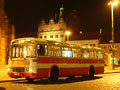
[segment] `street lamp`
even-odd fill
[[[68,31],[66,33],[67,37],[67,41],[69,41],[69,35],[72,33]]]
[[[111,5],[111,14],[112,26],[112,40],[110,42],[112,43],[112,47],[113,59],[113,65],[112,69],[114,69],[114,24],[113,11],[114,5],[117,5],[118,3],[118,1],[116,0],[114,0],[110,2],[109,1],[108,5]]]

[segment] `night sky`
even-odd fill
[[[99,31],[100,28],[102,28],[104,32],[111,32],[111,7],[108,5],[106,4],[110,1],[108,0],[5,0],[5,11],[8,17],[10,18],[14,17],[15,25],[15,27],[16,33],[25,32],[37,32],[38,30],[38,24],[39,24],[41,19],[45,17],[47,17],[51,15],[56,12],[58,12],[61,5],[62,3],[64,6],[64,12],[66,13],[70,12],[75,9],[76,9],[78,14],[81,25],[82,31],[91,32],[95,31]],[[120,31],[120,4],[117,6],[115,6],[114,11],[115,31]]]

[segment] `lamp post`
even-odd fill
[[[112,40],[110,41],[112,44],[112,51],[113,55],[112,53],[113,57],[113,65],[112,69],[114,69],[114,22],[113,13],[114,5],[117,5],[118,3],[118,1],[116,0],[115,2],[114,0],[110,2],[109,1],[108,5],[111,5],[111,18],[112,22],[111,20],[112,28]]]
[[[69,41],[69,36],[71,32],[67,31],[66,33],[67,37],[67,41]]]

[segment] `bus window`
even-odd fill
[[[90,58],[93,58],[91,59],[95,58],[95,50],[93,49],[91,50],[90,51]]]
[[[35,51],[35,45],[33,44],[29,44],[23,45],[25,44],[21,44],[19,45],[15,45],[11,46],[11,57],[14,58],[20,58],[31,57],[35,57],[36,55],[36,51],[35,53],[36,49]]]
[[[51,46],[48,46],[48,56],[54,56],[54,48],[51,44]]]
[[[90,54],[89,56],[89,50],[87,49],[83,49],[82,52],[82,58],[89,58]]]
[[[73,49],[72,48],[73,57],[75,57],[80,58],[81,56],[81,54],[80,49],[75,49],[77,48]]]
[[[48,46],[48,55],[51,56],[61,56],[60,47],[51,45],[52,46]]]
[[[40,55],[44,56],[45,54],[45,45],[39,44],[41,45],[37,45],[38,55]]]
[[[14,46],[11,50],[11,57],[15,57],[15,48]]]
[[[60,49],[60,47],[56,46],[54,46],[54,56],[61,56]]]
[[[98,59],[102,59],[103,58],[103,54],[102,51],[98,50],[96,52],[96,56]]]
[[[72,49],[73,57],[77,57],[77,49]]]
[[[62,56],[65,57],[72,57],[72,52],[71,48],[66,47],[62,47]]]
[[[15,57],[13,58],[19,57],[19,46],[17,45],[15,45],[10,48],[12,48],[11,51],[12,49],[11,54],[12,52],[11,56],[12,55],[11,57]]]
[[[35,51],[35,45],[33,44],[27,44],[25,48],[24,46],[24,53],[26,56],[27,57],[35,57],[36,55],[36,51],[35,53],[36,49]]]

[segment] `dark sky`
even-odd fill
[[[60,10],[58,9],[60,8],[62,3],[63,3],[65,11],[66,12],[70,12],[74,9],[76,9],[78,14],[81,25],[83,31],[88,31],[92,32],[93,31],[97,31],[101,28],[104,30],[102,31],[107,31],[111,32],[111,8],[106,4],[110,1],[108,0],[5,0],[5,10],[7,14],[8,17],[14,17],[15,23],[15,25],[16,33],[23,32],[29,32],[33,31],[37,32],[38,25],[40,22],[41,18],[48,16],[50,16],[52,12],[53,13]],[[114,15],[115,27],[115,31],[120,31],[120,4],[114,8]]]

